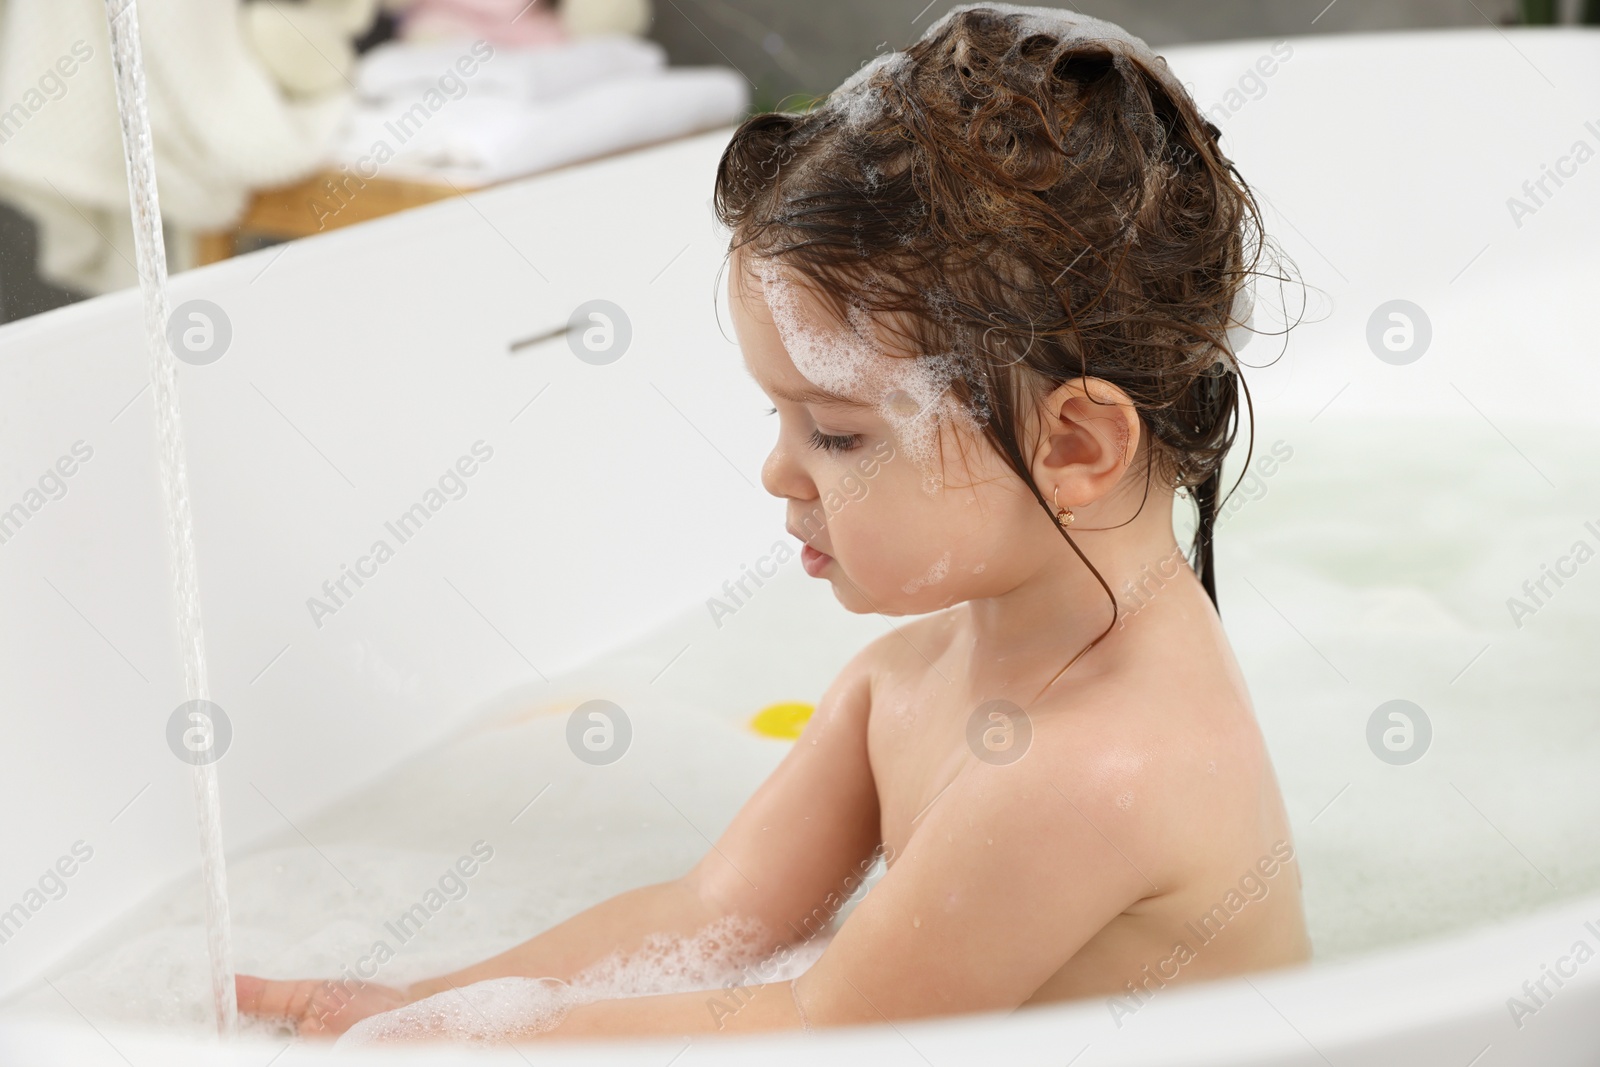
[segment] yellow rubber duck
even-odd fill
[[[783,702],[769,705],[758,712],[749,721],[750,728],[762,736],[791,741],[798,738],[815,709],[813,705],[799,702]]]

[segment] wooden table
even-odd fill
[[[290,240],[384,216],[482,188],[376,178],[364,180],[331,169],[294,184],[258,191],[252,198],[245,213],[233,229],[201,234],[198,239],[197,259],[200,266],[233,257],[240,236],[258,236]]]
[[[381,178],[362,179],[345,171],[328,168],[300,182],[255,192],[241,220],[230,230],[202,233],[197,240],[197,266],[219,261],[236,255],[238,238],[251,236],[290,240],[373,219],[467,193],[494,187],[505,182],[474,186]],[[543,174],[589,164],[705,133],[721,124],[605,153],[537,172]],[[533,176],[520,175],[506,182]]]

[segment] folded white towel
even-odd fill
[[[580,38],[557,45],[529,48],[493,47],[493,54],[470,79],[473,93],[528,100],[553,99],[589,85],[616,77],[659,70],[666,65],[666,53],[660,44],[631,36],[614,34]],[[476,56],[471,39],[422,43],[390,42],[378,46],[361,57],[356,78],[357,91],[368,100],[412,99],[434,87],[462,56]]]
[[[342,140],[339,156],[356,175],[474,186],[492,183],[625,149],[719,127],[737,121],[748,105],[748,85],[738,73],[722,67],[674,67],[648,74],[613,78],[538,105],[475,93],[447,102],[420,124],[399,124],[411,101],[358,108]]]

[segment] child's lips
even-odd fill
[[[831,561],[833,557],[812,546],[808,539],[791,526],[786,526],[786,532],[800,540],[803,545],[801,553],[802,564],[808,574],[814,577],[819,575],[822,569]]]

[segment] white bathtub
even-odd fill
[[[1565,964],[1578,940],[1600,949],[1600,691],[1591,664],[1600,625],[1600,563],[1582,565],[1517,628],[1504,602],[1582,539],[1600,546],[1600,478],[1592,469],[1600,162],[1561,164],[1579,139],[1600,148],[1600,32],[1482,31],[1293,39],[1288,59],[1267,40],[1167,50],[1170,62],[1225,131],[1224,145],[1269,205],[1268,230],[1321,291],[1281,362],[1254,375],[1259,455],[1281,440],[1294,451],[1224,523],[1218,549],[1219,601],[1257,702],[1294,825],[1318,961],[1308,967],[1162,992],[1118,1027],[1103,1000],[1023,1013],[734,1042],[696,1040],[681,1062],[776,1062],[1183,1064],[1585,1064],[1600,1058],[1600,961]],[[450,850],[488,794],[460,754],[497,749],[495,716],[518,715],[530,798],[548,781],[576,783],[556,822],[506,821],[504,869],[559,867],[552,834],[587,850],[593,885],[672,874],[719,830],[785,744],[746,733],[747,715],[772,700],[812,700],[851,651],[887,624],[845,615],[792,565],[719,628],[704,603],[781,540],[781,508],[758,488],[771,422],[712,311],[723,246],[706,202],[725,131],[277,248],[173,278],[173,303],[203,297],[225,308],[234,332],[225,357],[181,372],[213,697],[231,715],[234,744],[219,766],[230,864],[242,900],[268,849],[326,850],[346,863],[358,846]],[[129,914],[190,913],[197,852],[188,771],[168,752],[164,728],[180,694],[137,293],[124,291],[0,329],[0,510],[83,441],[65,488],[0,543],[6,743],[0,750],[0,909],[10,908],[79,842],[93,853],[0,947],[0,1064],[266,1063],[283,1045],[249,1040],[227,1049],[72,1000],[73,976],[131,929]],[[306,603],[480,439],[494,457],[319,628]],[[525,714],[621,692],[637,711],[637,751],[598,778],[559,745],[559,717]],[[510,352],[595,297],[626,309],[634,341],[615,364],[587,365],[558,340]],[[1367,717],[1395,697],[1430,709],[1434,748],[1412,766],[1388,766],[1366,748]],[[1409,366],[1379,361],[1365,343],[1369,315],[1393,298],[1419,304],[1432,322],[1431,348]],[[417,754],[455,769],[398,824],[372,812],[390,770]],[[683,1041],[541,1048],[542,1062],[668,1063]],[[1572,173],[1517,224],[1507,204],[1545,164]],[[1507,1004],[1549,967],[1574,972],[1519,1024]],[[589,819],[660,819],[631,838],[587,830]],[[1255,98],[1225,95],[1265,56]],[[464,1053],[412,1050],[394,1062],[459,1062]],[[300,1046],[278,1063],[324,1063],[328,1050]],[[653,802],[639,779],[666,786],[680,812]],[[1244,357],[1260,364],[1278,348],[1258,337]],[[482,1059],[525,1062],[507,1048]]]

